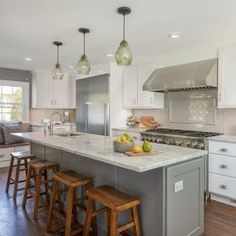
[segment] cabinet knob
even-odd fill
[[[229,189],[229,187],[227,185],[223,184],[222,183],[219,187],[222,189],[227,190],[225,189]]]
[[[220,151],[223,152],[227,152],[229,150],[226,148],[221,148]]]
[[[227,165],[226,164],[222,164],[221,163],[220,168],[225,169],[227,169]]]

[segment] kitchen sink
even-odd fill
[[[77,133],[61,133],[59,134],[55,134],[53,135],[64,137],[72,137],[81,136],[85,134]]]

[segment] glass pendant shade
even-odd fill
[[[117,64],[118,65],[128,66],[131,65],[132,61],[133,58],[132,53],[127,41],[126,40],[122,40],[116,52],[115,56]]]
[[[62,80],[64,76],[61,66],[58,62],[53,69],[52,71],[52,75],[53,79],[58,80]]]
[[[119,7],[117,10],[117,12],[123,16],[123,40],[121,41],[119,46],[116,52],[115,56],[117,64],[117,65],[126,66],[130,66],[132,62],[133,58],[133,56],[130,48],[127,41],[126,40],[125,35],[126,31],[125,26],[126,26],[125,21],[126,14],[127,15],[131,13],[131,9],[128,7]]]
[[[91,68],[88,60],[86,55],[84,53],[80,58],[76,66],[76,67],[78,74],[87,75],[89,74]]]

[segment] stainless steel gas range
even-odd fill
[[[162,128],[158,128],[154,129],[151,129],[141,132],[141,139],[143,140],[147,140],[150,142],[152,142],[166,144],[180,146],[198,149],[207,149],[207,144],[206,139],[207,137],[216,136],[220,135],[220,133],[210,132],[195,131],[187,130],[174,129]]]

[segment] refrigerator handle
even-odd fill
[[[104,102],[104,136],[107,136],[107,130],[108,116],[108,103],[106,102]]]
[[[86,105],[85,112],[85,133],[88,133],[88,105],[91,103],[89,102],[85,102],[85,107]]]

